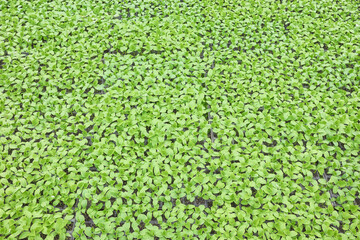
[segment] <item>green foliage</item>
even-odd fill
[[[0,3],[0,239],[257,239],[360,239],[360,226],[360,114],[360,18],[358,1],[281,1],[260,0],[244,1],[174,0],[166,1],[82,1],[78,0],[34,1],[11,0]]]

